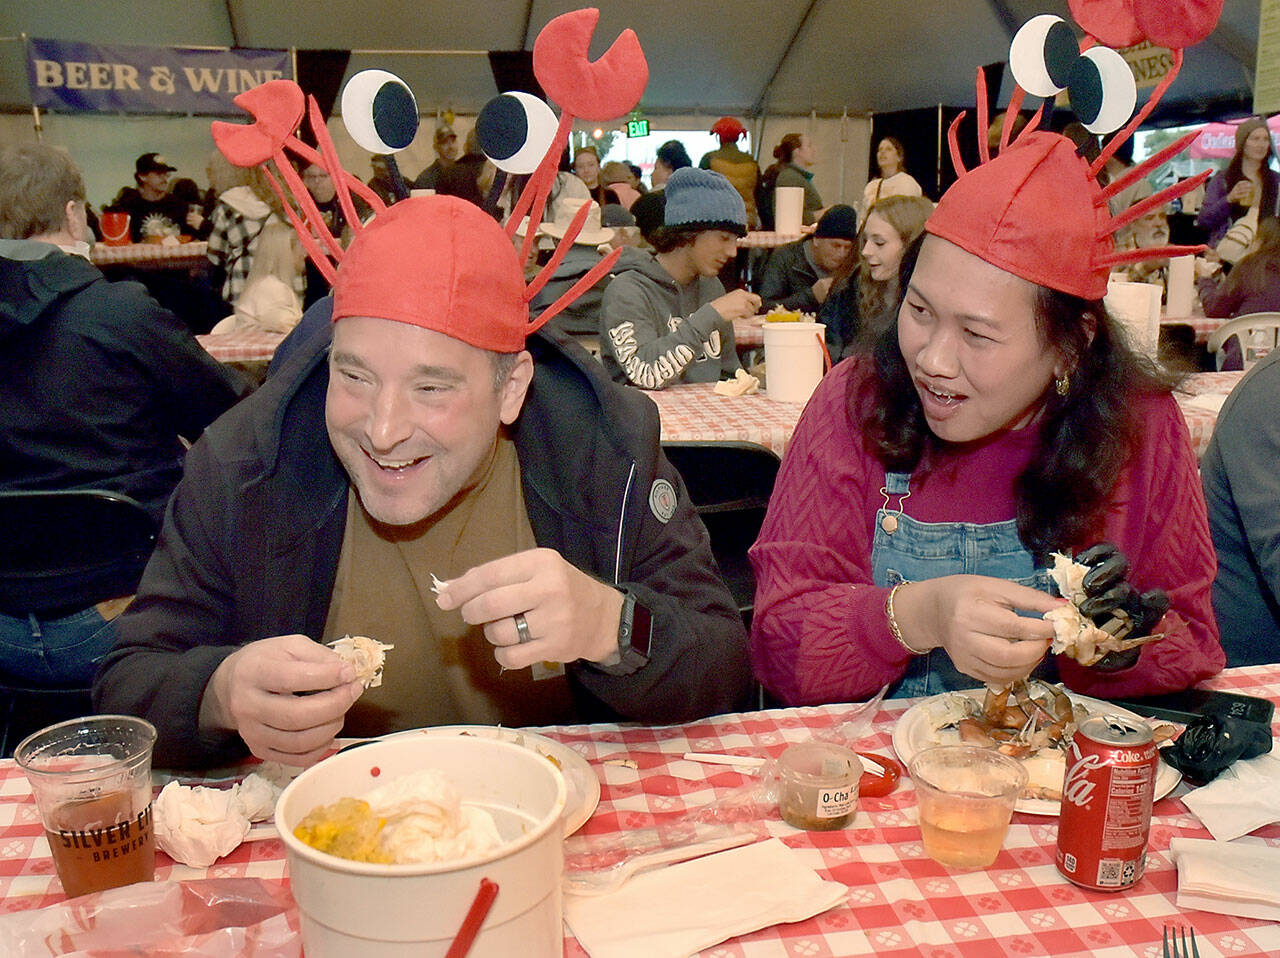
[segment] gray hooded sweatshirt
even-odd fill
[[[739,366],[732,323],[722,319],[710,302],[725,294],[723,286],[717,278],[700,276],[681,287],[649,252],[625,247],[602,299],[600,342],[602,361],[614,380],[647,389],[659,389],[675,383],[710,382],[732,377]]]

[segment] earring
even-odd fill
[[[1059,396],[1066,396],[1070,390],[1070,380],[1069,373],[1064,372],[1061,377],[1055,379],[1055,390]]]

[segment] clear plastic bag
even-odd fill
[[[777,808],[780,780],[776,760],[769,758],[747,782],[710,803],[662,817],[653,827],[600,835],[577,834],[566,840],[564,888],[575,894],[602,894],[616,888],[638,871],[703,855],[770,837],[766,822]],[[835,715],[830,726],[812,731],[811,738],[851,747],[867,735],[879,705],[887,691],[887,685],[867,703],[851,705],[849,712]]]
[[[35,911],[22,911],[0,916],[0,953],[9,956],[59,956],[63,958],[122,958],[126,956],[218,958],[297,958],[302,954],[297,907],[284,883],[251,878],[227,878],[176,882],[141,883],[87,895]]]

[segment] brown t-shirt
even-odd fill
[[[345,531],[323,641],[358,633],[395,646],[387,655],[381,687],[367,690],[348,713],[343,735],[364,736],[417,727],[453,724],[500,724],[516,726],[564,723],[573,719],[572,704],[562,666],[501,671],[481,627],[466,625],[459,611],[442,611],[435,602],[431,575],[447,581],[478,565],[537,546],[524,504],[515,444],[501,434],[475,485],[459,493],[442,511],[413,527],[386,526],[369,517],[353,488],[349,494]]]

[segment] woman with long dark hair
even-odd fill
[[[921,196],[895,196],[878,201],[867,216],[860,233],[860,241],[832,274],[831,292],[819,311],[819,321],[825,325],[827,346],[833,362],[852,354],[858,341],[872,335],[871,330],[882,328],[882,320],[891,319],[900,295],[899,270],[904,254],[922,233],[933,204]]]
[[[1215,564],[1194,452],[1167,377],[1133,350],[1103,306],[1114,223],[1099,224],[1095,191],[1081,189],[1083,160],[1067,138],[1037,131],[959,179],[929,218],[897,315],[870,351],[834,368],[809,401],[783,462],[762,532],[750,555],[758,581],[751,641],[756,677],[787,705],[858,700],[891,683],[894,695],[917,695],[987,683],[1002,686],[1031,674],[1056,673],[1073,689],[1103,696],[1138,695],[1184,688],[1222,669],[1223,659],[1209,599]],[[1049,592],[1050,554],[1071,554],[1091,569],[1082,610],[1097,626],[1132,640],[1103,658],[1045,658],[1056,629],[1041,616],[1065,605]],[[1138,645],[1135,640],[1157,633],[1161,641]]]
[[[1245,216],[1251,207],[1257,207],[1259,219],[1277,215],[1277,199],[1280,176],[1269,167],[1275,153],[1270,131],[1264,119],[1254,117],[1243,121],[1235,130],[1235,152],[1227,167],[1208,182],[1203,203],[1195,223],[1209,233],[1208,245],[1216,246],[1234,222]]]
[[[1224,279],[1221,274],[1202,278],[1198,282],[1199,294],[1206,316],[1230,318],[1256,312],[1280,311],[1280,221],[1274,215],[1260,220],[1254,242],[1249,251]]]

